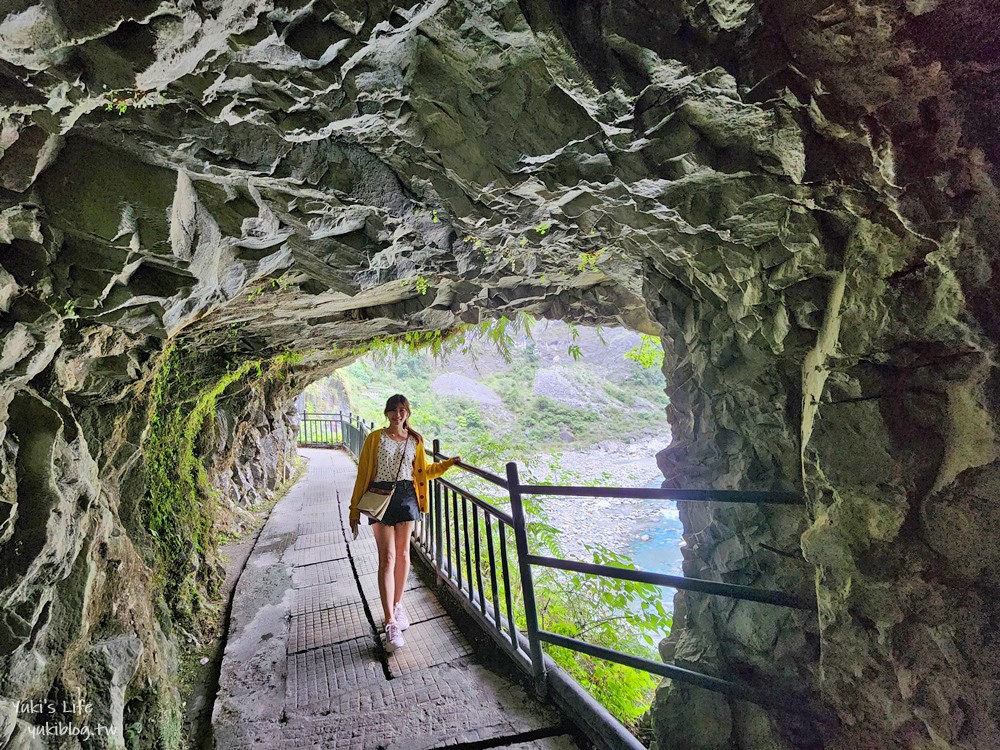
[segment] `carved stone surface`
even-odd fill
[[[27,743],[27,720],[10,702],[87,691],[117,717],[117,692],[95,685],[85,665],[97,644],[138,638],[136,677],[124,689],[124,718],[150,716],[142,743],[176,738],[170,688],[179,633],[152,588],[150,538],[140,522],[149,485],[147,450],[154,381],[167,342],[185,342],[199,353],[191,382],[215,382],[243,363],[292,351],[305,355],[279,378],[250,375],[223,390],[194,447],[220,504],[231,512],[266,495],[288,475],[295,429],[284,409],[303,384],[350,360],[350,348],[380,335],[436,330],[519,310],[578,322],[622,325],[664,337],[674,444],[657,458],[670,485],[801,491],[804,509],[684,505],[687,575],[817,595],[820,616],[700,595],[678,595],[675,631],[661,650],[680,664],[776,690],[794,686],[825,707],[813,723],[664,684],[652,716],[661,749],[675,746],[672,727],[697,705],[720,721],[695,723],[689,747],[992,748],[998,745],[997,555],[991,534],[998,520],[996,341],[1000,331],[994,276],[999,241],[996,0],[845,2],[459,0],[416,3],[237,0],[77,4],[18,1],[0,17],[0,629],[0,742]],[[203,572],[211,563],[194,553],[185,564]]]

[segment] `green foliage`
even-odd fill
[[[484,246],[484,241],[480,238],[473,235],[466,235],[462,240],[468,243],[471,243],[474,249],[480,249]]]
[[[140,520],[153,541],[156,579],[173,614],[181,622],[196,624],[203,605],[202,589],[212,596],[221,582],[213,565],[203,563],[214,560],[218,540],[212,532],[215,519],[216,497],[201,457],[200,445],[204,430],[213,428],[217,401],[232,386],[240,381],[284,376],[285,369],[302,360],[298,354],[286,353],[268,362],[261,360],[245,361],[214,381],[198,377],[197,353],[183,343],[173,343],[165,349],[159,369],[153,381],[148,427],[144,440],[147,476],[147,494],[140,506]]]
[[[563,467],[559,453],[544,462],[537,454],[561,444],[557,436],[563,428],[574,433],[576,446],[615,436],[626,423],[631,430],[659,429],[663,410],[633,407],[640,398],[661,405],[664,401],[662,374],[656,382],[637,382],[649,374],[635,363],[625,381],[612,383],[583,365],[559,365],[580,383],[607,392],[617,405],[595,408],[575,407],[532,392],[530,387],[541,364],[531,345],[520,349],[515,346],[520,325],[531,329],[531,321],[501,319],[468,329],[448,343],[452,352],[485,340],[509,355],[507,367],[480,379],[500,396],[513,422],[497,421],[489,407],[467,399],[437,396],[430,387],[438,368],[427,347],[407,348],[404,338],[377,360],[366,356],[335,375],[348,399],[347,409],[378,425],[385,424],[381,411],[389,393],[406,393],[413,409],[410,423],[428,437],[444,437],[442,448],[446,455],[460,454],[468,462],[504,476],[506,461],[517,460],[522,481],[574,484],[609,484],[609,476],[588,481]],[[663,609],[660,588],[536,568],[536,594],[544,627],[558,633],[658,661],[650,633],[667,634],[671,618]],[[552,647],[550,654],[628,726],[648,707],[657,680],[644,672]],[[544,497],[524,497],[530,548],[537,553],[563,557],[563,533],[547,520]],[[498,507],[509,509],[508,497],[493,484],[465,474],[448,478]],[[515,559],[509,559],[515,620],[522,629],[525,623]],[[588,550],[595,563],[631,568],[628,559],[600,546]],[[487,549],[485,526],[480,524],[480,549]],[[501,541],[495,523],[491,529],[495,550]],[[508,552],[513,550],[511,530],[506,529]],[[498,601],[504,602],[503,585],[499,582]],[[577,341],[581,332],[571,329]],[[483,577],[490,589],[488,573]]]
[[[655,586],[539,567],[535,567],[533,577],[540,626],[549,631],[652,660],[659,660],[651,632],[666,636],[671,628],[671,615],[664,610],[660,589]],[[544,646],[551,656],[620,720],[631,727],[649,707],[658,679],[648,673],[557,647]],[[487,433],[461,449],[463,459],[492,469],[498,461],[518,460],[524,482],[538,481],[533,476],[537,463],[517,439],[505,439]],[[537,554],[565,557],[561,542],[561,531],[548,522],[542,497],[524,496],[529,548]],[[509,511],[508,499],[498,488],[474,477],[461,476],[461,486],[499,507]],[[630,559],[601,545],[585,545],[594,563],[618,568],[635,569]],[[522,631],[526,624],[515,552],[510,564],[513,618]],[[586,484],[577,476],[564,470],[557,459],[547,465],[551,482],[559,484]],[[485,523],[478,527],[481,549],[487,549]],[[496,526],[491,527],[494,550],[502,543]],[[489,581],[488,561],[484,557],[481,564],[484,581]],[[506,595],[500,578],[496,602],[504,602]],[[513,551],[512,535],[505,536],[509,553]],[[458,566],[464,570],[465,561],[459,550]]]
[[[543,236],[550,230],[552,226],[551,222],[540,222],[534,229],[535,232],[542,236]]]
[[[492,344],[500,356],[509,362],[511,355],[510,349],[514,341],[514,334],[522,330],[529,335],[535,319],[524,313],[520,313],[512,319],[503,316],[495,320],[487,320],[477,324],[464,324],[449,330],[415,331],[373,338],[365,343],[342,349],[336,354],[357,356],[371,355],[379,362],[384,364],[405,352],[427,351],[438,360],[450,353],[459,351],[465,354],[474,354],[479,343],[485,341]]]
[[[578,361],[582,359],[583,355],[579,345],[575,343],[580,334],[576,325],[572,323],[567,323],[567,326],[571,333],[571,342],[567,349],[567,353],[572,357],[574,361]]]
[[[130,108],[137,109],[144,109],[164,104],[166,100],[162,93],[154,90],[124,89],[116,89],[104,93],[106,111],[116,111],[120,116],[126,113]]]
[[[662,368],[664,360],[664,352],[661,341],[658,337],[644,334],[642,334],[640,345],[626,352],[624,356],[628,359],[636,362],[645,368]]]
[[[425,295],[430,287],[430,283],[428,279],[421,275],[419,275],[412,279],[415,288],[420,295]],[[400,279],[399,283],[403,288],[411,283],[411,279]]]
[[[248,292],[247,297],[247,301],[253,301],[269,290],[274,291],[282,291],[294,285],[294,281],[284,278],[279,279],[271,279],[269,283],[260,285]]]
[[[518,313],[512,320],[503,315],[499,319],[485,321],[468,330],[469,335],[464,338],[460,350],[463,354],[474,354],[476,343],[480,340],[486,340],[492,343],[495,349],[507,364],[512,361],[512,348],[515,340],[514,336],[519,332],[524,332],[530,339],[535,320],[531,316],[525,313]]]
[[[596,271],[598,267],[598,262],[603,259],[607,251],[607,247],[603,247],[589,252],[584,252],[580,253],[577,268],[580,271]]]
[[[562,635],[659,662],[651,632],[667,635],[673,619],[663,608],[660,590],[656,586],[577,573],[541,569],[535,581],[540,627]],[[546,647],[551,656],[620,720],[630,726],[649,708],[658,678],[644,671],[589,657],[574,651],[557,647]],[[600,545],[588,546],[594,563],[614,567],[636,569],[630,560]]]
[[[419,294],[423,296],[427,293],[429,287],[429,283],[428,279],[423,276],[417,275],[415,282],[415,287]]]

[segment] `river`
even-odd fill
[[[682,564],[683,560],[681,549],[683,529],[679,518],[676,501],[648,501],[659,503],[657,522],[636,532],[625,553],[630,556],[637,568],[645,571],[675,575],[682,575]],[[664,607],[672,612],[674,588],[662,587]],[[658,489],[663,478],[657,478],[651,481],[645,486]]]

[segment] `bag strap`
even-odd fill
[[[405,459],[407,446],[409,441],[410,436],[408,434],[402,448],[400,461],[395,482],[398,482],[401,471],[402,464]]]

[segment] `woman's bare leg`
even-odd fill
[[[412,520],[395,524],[395,534],[394,543],[395,547],[394,588],[393,608],[401,601],[410,569],[410,537],[415,524]]]
[[[396,564],[395,527],[377,521],[373,526],[373,531],[376,541],[378,553],[378,582],[380,598],[383,609],[384,623],[388,623],[393,620],[394,594],[395,594],[394,571]]]

